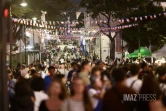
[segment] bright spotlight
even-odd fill
[[[23,0],[21,4],[19,4],[23,7],[26,7],[27,6],[27,2],[26,4],[25,0]]]

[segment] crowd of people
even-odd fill
[[[83,60],[88,57],[91,58],[92,58],[92,54],[93,55],[93,59],[97,59],[99,58],[95,53],[91,53],[91,54],[83,47],[86,47],[81,45],[79,46],[74,46],[74,43],[73,46],[70,46],[65,43],[61,43],[61,45],[53,46],[52,44],[53,49],[52,47],[51,52],[49,48],[44,54],[43,52],[42,57],[45,61],[46,59],[46,62],[50,64],[54,64],[55,62],[59,64],[66,63],[71,63],[73,61],[78,61]],[[70,47],[67,47],[68,46]]]
[[[166,111],[166,65],[162,65],[158,67],[154,67],[144,62],[137,64],[123,64],[119,65],[115,64],[109,65],[101,61],[96,61],[96,63],[92,63],[88,60],[81,61],[73,61],[70,67],[66,69],[64,64],[55,64],[48,67],[45,66],[44,63],[39,63],[35,65],[31,63],[28,68],[24,65],[19,65],[15,71],[8,67],[8,81],[9,107],[10,111]]]

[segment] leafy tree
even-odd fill
[[[22,18],[26,16],[24,15],[27,15],[29,13],[33,13],[32,9],[31,9],[28,7],[23,7],[19,5],[15,4],[12,4],[11,7],[11,11],[12,17]]]
[[[155,9],[157,7],[153,5],[153,1],[145,0],[82,0],[80,4],[81,7],[85,7],[87,9],[87,13],[89,13],[93,18],[97,19],[99,28],[100,28],[102,33],[109,37],[109,38],[111,41],[111,46],[110,53],[111,51],[110,57],[113,58],[115,57],[115,53],[114,55],[115,49],[115,38],[116,36],[112,38],[111,35],[112,30],[106,30],[104,29],[108,28],[110,29],[111,27],[125,25],[123,24],[118,22],[119,18],[124,18],[134,16],[144,15],[150,13],[154,13],[154,10],[150,10],[149,7],[150,4],[151,9]],[[131,33],[129,32],[127,33],[123,33],[124,36],[126,36],[126,41],[128,36],[125,34]],[[101,18],[104,18],[105,22],[100,22]],[[161,10],[155,10],[155,12],[160,11],[161,13]],[[119,30],[117,33],[121,33]],[[134,29],[130,29],[133,31],[134,31]],[[135,34],[138,35],[138,34],[139,33]],[[155,0],[157,1],[159,0]],[[129,38],[128,40],[130,40]],[[135,38],[134,40],[136,40]],[[126,20],[125,21],[126,23]]]
[[[165,20],[166,20],[163,15],[159,16],[159,13],[163,12],[163,10],[161,6],[155,6],[154,7],[153,2],[149,1],[146,5],[142,5],[145,6],[144,8],[140,7],[140,10],[136,10],[129,14],[130,17],[135,16],[135,17],[140,16],[138,17],[142,16],[143,20],[144,21],[140,21],[139,19],[139,27],[135,27],[122,30],[122,36],[124,40],[128,42],[129,53],[130,52],[131,52],[138,48],[139,46],[138,40],[139,41],[140,39],[140,44],[141,46],[145,46],[149,47],[151,45],[159,47],[157,48],[164,46],[162,45],[166,43],[166,32],[163,30],[166,28],[166,24]],[[147,20],[145,17],[147,15],[152,15],[156,14],[156,20],[154,17],[153,19],[148,16]],[[140,30],[140,31],[138,30],[139,28]]]
[[[138,41],[140,40],[140,45],[143,46],[149,47],[150,45],[155,46],[157,46],[159,48],[163,46],[166,42],[166,32],[163,30],[166,28],[166,24],[165,20],[166,20],[165,18],[158,18],[157,20],[153,20],[147,21],[147,22],[143,24],[144,23],[140,23],[140,32],[138,32],[138,27],[128,28],[130,29],[125,29],[122,31],[122,35],[124,40],[127,41],[129,50],[129,52],[132,52],[139,47]]]
[[[110,52],[111,52],[110,55],[111,58],[115,58],[115,38],[116,36],[113,37],[111,36],[112,30],[106,30],[104,29],[108,29],[119,24],[117,21],[119,17],[126,16],[131,10],[129,9],[134,8],[135,8],[137,3],[133,2],[129,2],[126,0],[82,0],[80,4],[81,7],[85,7],[87,9],[87,13],[89,13],[92,17],[98,21],[98,25],[101,30],[101,31],[104,35],[108,36],[111,41]],[[103,17],[105,22],[101,22],[101,21]]]
[[[71,2],[67,0],[26,0],[27,4],[28,3],[27,7],[21,7],[20,4],[23,1],[21,0],[12,0],[11,10],[12,17],[21,18],[32,19],[33,17],[37,17],[39,20],[41,15],[41,10],[42,10],[47,12],[46,16],[46,20],[49,21],[66,21],[68,16],[70,16],[71,20],[75,19],[75,10],[77,10],[77,6]],[[21,30],[22,32],[23,25],[15,23],[13,25],[13,40],[16,41],[16,40],[21,38]],[[59,24],[56,23],[56,27],[59,31]]]
[[[77,6],[68,0],[26,0],[27,4],[28,3],[27,7],[21,7],[20,4],[22,0],[16,0],[18,1],[13,0],[12,3],[12,8],[11,6],[12,11],[12,15],[14,15],[16,17],[21,18],[25,17],[29,19],[31,19],[33,17],[37,17],[39,20],[41,15],[41,10],[47,11],[47,13],[46,17],[48,21],[54,21],[61,20],[63,16],[62,12],[66,12],[66,16],[71,15],[77,10]]]

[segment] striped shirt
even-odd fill
[[[85,111],[84,105],[83,101],[81,101],[75,100],[70,98],[70,99],[65,100],[62,105],[61,107],[61,111]]]

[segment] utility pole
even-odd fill
[[[24,40],[24,25],[22,28],[22,32],[21,37],[19,41],[20,48],[19,52],[20,50],[20,63],[22,64],[23,63],[22,58],[22,49],[23,47],[22,40]]]
[[[33,26],[32,24],[33,32],[33,51],[35,51],[35,42],[34,35],[35,37],[34,32],[34,19],[33,22]],[[33,52],[34,54],[34,64],[35,62],[35,52]]]
[[[35,34],[34,30],[35,31],[34,27],[35,29],[35,25],[37,18],[35,16],[33,19],[32,17],[32,22],[33,26],[32,24],[33,32],[33,47],[34,49],[33,50],[35,51],[35,39],[34,36],[35,38],[34,32]],[[36,55],[34,51],[34,62],[36,61],[35,58]],[[35,64],[36,64],[37,63],[35,63]]]
[[[12,31],[9,31],[9,39],[10,45],[9,43],[10,47],[10,53],[9,51],[10,55],[10,67],[12,67],[12,50],[13,52],[12,45]],[[11,29],[8,30],[12,30],[12,23],[11,19],[12,20],[11,7],[11,5],[9,9],[9,13],[10,19],[9,26]],[[10,1],[10,3],[11,3],[11,2]]]
[[[100,31],[100,60],[102,60],[102,33]]]
[[[120,30],[121,38],[121,40],[122,44],[121,42],[122,48],[121,52],[122,50],[122,60],[124,55],[123,52],[123,39],[122,30]]]
[[[8,106],[9,108],[8,101],[8,97],[7,86],[7,82],[6,65],[6,43],[7,39],[5,38],[9,37],[10,27],[10,25],[9,24],[11,19],[10,18],[9,13],[10,7],[10,3],[7,3],[7,0],[0,0],[0,15],[1,13],[0,20],[0,96],[1,94],[0,101],[0,111],[8,111]]]
[[[23,37],[25,41],[24,40],[25,44],[25,65],[27,65],[27,53],[26,46],[27,48],[26,44],[27,46],[26,42],[27,44],[26,38],[27,40],[26,33],[26,25],[24,25],[24,32]]]
[[[41,32],[40,45],[39,43],[40,47],[39,53],[40,57],[40,64],[41,62],[41,51],[43,54],[44,50],[44,43],[43,30],[40,30],[43,32]],[[42,15],[41,13],[41,21],[45,23],[46,19],[46,16],[47,12],[45,11],[41,11]]]
[[[138,55],[138,59],[141,59],[141,55],[142,56],[140,51],[141,43],[140,36],[141,38],[140,33],[140,28],[141,28],[140,24],[141,26],[140,21],[138,18],[138,44],[139,50]],[[138,16],[140,16],[140,0],[138,0],[139,4],[138,2]]]

